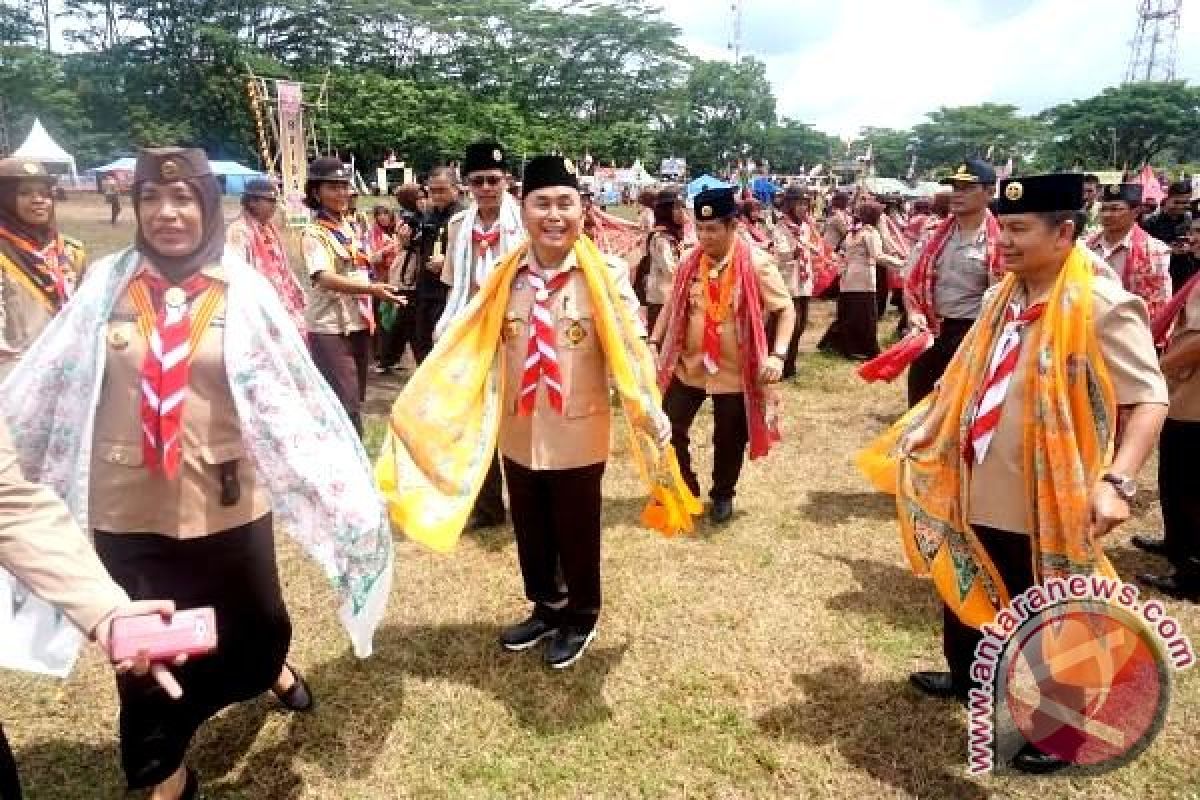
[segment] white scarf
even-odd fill
[[[383,616],[392,580],[393,546],[382,500],[375,489],[370,463],[341,404],[314,367],[304,343],[271,285],[230,248],[221,260],[228,280],[224,350],[226,368],[246,448],[262,485],[269,491],[277,521],[323,569],[341,600],[338,614],[360,659],[371,655],[373,634]],[[28,478],[48,486],[61,495],[79,526],[88,531],[89,474],[95,414],[105,370],[106,324],[139,265],[139,254],[132,248],[94,264],[71,302],[55,317],[0,388],[0,410],[11,430],[21,467]],[[59,611],[34,597],[7,572],[0,571],[0,666],[63,676],[70,672],[83,637]]]
[[[481,286],[492,270],[504,256],[521,244],[525,236],[520,214],[520,204],[506,191],[502,196],[501,206],[496,224],[500,226],[500,239],[497,245],[486,252],[481,252],[478,259],[472,259],[472,236],[478,221],[478,206],[474,203],[457,217],[459,224],[454,240],[448,243],[448,254],[453,260],[454,267],[453,284],[444,311],[435,328],[434,337],[439,338],[452,321],[465,309],[473,294],[473,287]]]

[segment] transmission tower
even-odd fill
[[[734,60],[735,64],[740,63],[742,48],[743,0],[731,0],[732,24],[732,34],[729,42],[728,49],[733,52]]]
[[[1125,83],[1175,80],[1178,42],[1182,0],[1139,0],[1137,32],[1131,46],[1131,55]]]

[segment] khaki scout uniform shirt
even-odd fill
[[[1023,534],[1031,533],[1027,519],[1028,501],[1025,492],[1023,444],[1024,427],[1032,422],[1024,417],[1025,383],[1028,370],[1036,368],[1036,352],[1026,344],[1043,323],[1039,320],[1021,330],[1022,345],[1015,372],[1003,404],[1000,420],[983,462],[973,466],[970,482],[970,500],[968,521],[972,524]],[[1160,370],[1144,303],[1111,280],[1092,281],[1094,323],[1099,339],[1100,348],[1111,378],[1118,407],[1147,403],[1167,405],[1167,388]]]
[[[650,234],[650,251],[651,263],[646,282],[646,298],[648,304],[662,305],[668,302],[673,288],[675,274],[679,261],[675,243],[671,236],[660,231]]]
[[[1177,421],[1200,422],[1200,367],[1195,366],[1174,371],[1166,375],[1170,394],[1169,418]],[[1200,335],[1200,292],[1193,291],[1177,320],[1167,348],[1167,353]]]
[[[853,233],[847,238],[845,246],[845,261],[840,282],[840,290],[846,292],[873,292],[877,291],[876,280],[876,265],[882,254],[882,239],[877,230],[870,226],[865,226],[857,233]]]
[[[11,572],[38,596],[61,609],[81,630],[90,633],[103,618],[116,608],[129,602],[128,596],[108,575],[88,541],[69,514],[63,502],[48,489],[27,481],[21,472],[7,426],[0,420],[0,565]]]
[[[4,380],[28,348],[56,314],[42,299],[35,295],[21,282],[11,277],[4,268],[0,268],[0,381]],[[72,277],[77,285],[84,271],[84,251],[77,241],[64,237],[68,266],[73,273]]]
[[[114,533],[145,532],[180,538],[194,538],[228,530],[258,519],[270,511],[269,497],[258,485],[253,464],[247,457],[236,407],[229,387],[224,356],[225,307],[218,310],[193,354],[182,420],[182,460],[179,473],[173,481],[144,465],[140,414],[142,365],[147,345],[138,327],[136,310],[128,293],[116,305],[107,329],[106,361],[94,431],[89,501],[90,528]],[[237,461],[241,500],[234,506],[221,506],[220,464]],[[202,270],[208,277],[225,283],[224,268],[216,266]]]
[[[810,265],[812,258],[811,253],[806,252],[807,246],[800,242],[798,238],[793,236],[787,224],[782,221],[773,228],[774,251],[779,271],[793,298],[804,297],[811,297],[814,286],[815,277]],[[797,247],[802,248],[801,255],[797,256]],[[805,221],[801,226],[807,226],[812,223]]]
[[[979,229],[973,237],[967,237],[956,223],[936,263],[935,304],[936,315],[944,319],[977,319],[981,310],[983,297],[990,285],[990,276],[987,261],[987,245],[986,224],[981,224]]]
[[[359,278],[367,290],[370,279],[368,274],[354,266],[350,254],[315,222],[301,230],[302,251],[307,273],[313,281],[306,316],[309,331],[318,334],[346,334],[369,329],[369,324],[360,307],[360,296],[329,291],[316,284],[316,277],[319,273],[329,271],[346,278]],[[342,222],[342,229],[346,236],[358,239],[349,217]],[[359,239],[365,250],[365,242]]]
[[[724,321],[718,324],[720,340],[720,354],[717,373],[710,375],[703,366],[703,337],[706,313],[704,286],[705,276],[697,275],[688,292],[688,307],[684,346],[676,370],[676,377],[687,386],[704,390],[709,394],[742,393],[741,361],[741,344],[737,339],[736,312],[742,302],[739,288],[735,285],[732,298],[733,308]],[[767,314],[793,307],[791,297],[772,258],[758,249],[751,249],[751,260],[764,310]],[[727,260],[717,266],[721,271],[730,267]],[[669,317],[670,309],[665,307],[663,314]]]
[[[499,436],[499,451],[507,458],[527,468],[537,470],[565,470],[605,462],[609,456],[611,417],[607,361],[596,330],[595,309],[584,275],[571,254],[561,267],[571,274],[561,289],[551,294],[547,302],[554,321],[555,343],[563,394],[563,411],[561,415],[549,405],[544,379],[539,380],[534,410],[530,416],[518,415],[517,410],[531,330],[534,292],[525,272],[533,256],[528,256],[514,280],[502,330],[502,347],[504,355],[504,394]],[[638,302],[629,284],[627,266],[619,259],[609,258],[608,266],[631,313],[636,317]]]

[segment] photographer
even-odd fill
[[[1189,237],[1191,225],[1191,215],[1188,209],[1192,193],[1192,185],[1186,181],[1178,181],[1171,184],[1161,210],[1149,217],[1142,226],[1149,235],[1167,244],[1171,250],[1170,269],[1172,284],[1176,291],[1183,287],[1197,270],[1198,265],[1190,255]]]
[[[415,342],[418,274],[421,248],[424,241],[421,205],[427,198],[426,189],[416,184],[404,184],[393,192],[398,205],[391,235],[394,251],[385,269],[381,270],[383,278],[407,304],[394,306],[391,325],[381,332],[382,344],[375,373],[388,375],[399,363],[406,347],[412,346],[415,358],[417,351]]]
[[[448,288],[440,279],[445,262],[448,223],[451,217],[462,209],[458,200],[458,191],[453,172],[450,167],[437,167],[430,173],[427,183],[429,198],[429,209],[420,219],[420,224],[413,232],[413,245],[417,250],[420,266],[417,270],[414,353],[419,364],[433,348],[434,331],[446,305]]]

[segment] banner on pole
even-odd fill
[[[280,166],[285,218],[289,226],[306,225],[310,218],[308,210],[304,203],[304,187],[307,175],[307,156],[306,139],[303,115],[302,87],[299,83],[277,80],[276,85],[279,113],[280,149]]]

